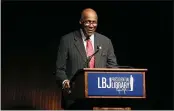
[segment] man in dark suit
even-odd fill
[[[105,36],[95,32],[98,24],[98,17],[96,13],[93,9],[87,8],[82,11],[81,18],[79,22],[81,26],[82,27],[78,30],[65,35],[61,38],[59,47],[56,65],[57,65],[56,74],[57,79],[62,83],[62,88],[70,88],[70,81],[75,74],[79,69],[83,69],[88,56],[92,55],[96,50],[100,50],[96,53],[96,55],[92,57],[89,63],[89,67],[92,68],[111,68],[116,66],[117,64],[116,58],[111,40]],[[65,109],[66,109],[74,103],[74,101],[68,100],[66,100],[70,102],[66,102]]]

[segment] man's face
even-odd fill
[[[84,34],[88,37],[89,37],[96,31],[97,25],[97,16],[93,14],[89,14],[85,16],[84,17],[81,21],[80,23],[81,23]]]

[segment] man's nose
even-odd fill
[[[89,24],[89,27],[92,28],[95,26],[93,24]]]

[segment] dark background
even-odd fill
[[[55,109],[60,107],[58,105],[46,107],[47,103],[46,102],[41,105],[41,99],[37,104],[34,100],[38,99],[41,93],[45,91],[44,95],[42,95],[42,99],[46,101],[55,99],[53,100],[56,101],[49,104],[57,104],[55,96],[59,92],[56,87],[55,78],[52,72],[54,72],[58,45],[60,37],[79,28],[79,24],[80,14],[83,9],[90,7],[97,11],[99,18],[98,30],[96,31],[109,37],[112,41],[118,61],[119,65],[129,65],[138,68],[147,68],[148,70],[146,75],[147,91],[147,98],[144,100],[138,100],[127,105],[131,106],[132,104],[139,109],[173,109],[173,104],[172,97],[173,99],[172,72],[172,26],[173,22],[172,9],[172,2],[106,2],[102,2],[2,2],[2,64],[2,91],[1,95],[2,99],[1,104],[2,109],[7,109],[18,106],[29,106],[41,109]],[[50,93],[50,99],[46,99]],[[34,90],[35,96],[31,96],[33,93]],[[52,94],[53,91],[55,95]]]

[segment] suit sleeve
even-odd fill
[[[57,55],[56,68],[56,80],[57,80],[62,83],[63,81],[67,79],[66,70],[66,62],[68,58],[68,48],[66,44],[66,42],[62,37],[59,44]]]
[[[110,68],[117,66],[117,60],[115,55],[113,46],[111,41],[109,38],[108,47],[108,51],[107,55],[108,53],[107,58],[107,67]]]

